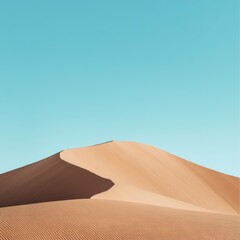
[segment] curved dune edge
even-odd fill
[[[42,203],[4,208],[0,208],[0,240],[16,239],[20,240],[27,239],[43,240],[54,239],[64,240],[69,239],[84,239],[95,240],[102,239],[106,240],[115,239],[138,240],[144,240],[148,239],[155,240],[227,240],[238,240],[240,235],[239,228],[239,218],[235,216],[188,211],[149,205],[114,201],[89,199],[87,200],[73,200]]]
[[[60,156],[64,161],[83,168],[100,176],[112,180],[115,184],[112,188],[105,192],[93,196],[94,199],[103,199],[136,202],[197,211],[213,212],[225,214],[235,215],[239,214],[239,178],[228,175],[208,169],[192,163],[154,147],[144,144],[132,142],[118,142],[114,141],[103,144],[88,147],[66,150],[61,152]]]
[[[78,166],[78,167],[62,160],[59,153],[45,159],[18,169],[5,173],[0,175],[0,207],[26,204],[62,200],[89,198],[96,194],[106,191],[115,184],[110,180],[99,176]]]

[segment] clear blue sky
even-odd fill
[[[154,0],[88,1],[74,0],[28,0],[20,1],[1,1],[0,14],[0,148],[1,153],[0,173],[43,158],[63,149],[89,145],[109,140],[127,140],[148,143],[204,166],[235,175],[239,175],[238,126],[239,93],[238,78],[238,0],[232,0]]]

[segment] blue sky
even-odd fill
[[[114,139],[144,142],[158,147],[199,164],[233,175],[239,175],[239,164],[238,137],[239,129],[238,40],[238,0],[232,0],[178,0],[166,1],[161,0],[83,1],[63,0],[21,1],[2,1],[0,9],[0,106],[1,113],[0,124],[0,147],[1,153],[0,172],[4,172],[35,161],[67,148],[86,146]]]

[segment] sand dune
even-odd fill
[[[214,171],[190,162],[154,147],[143,144],[131,142],[117,142],[113,141],[88,147],[66,150],[40,161],[0,175],[0,239],[124,239],[150,239],[175,240],[204,239],[208,240],[221,239],[228,240],[240,238],[239,227],[239,178]]]
[[[239,179],[235,177],[214,171],[194,164],[151,146],[143,144],[131,142],[111,142],[106,144],[81,148],[67,150],[60,153],[60,157],[64,160],[70,163],[88,170],[98,175],[112,180],[115,185],[108,191],[92,197],[98,199],[111,199],[153,204],[165,206],[161,201],[162,195],[177,201],[188,203],[189,208],[194,211],[193,206],[203,208],[207,211],[211,211],[228,214],[235,214],[239,213]]]
[[[1,240],[12,239],[24,240],[27,239],[37,240],[56,239],[90,239],[105,239],[150,240],[191,240],[239,240],[239,221],[238,217],[234,216],[206,213],[180,210],[149,205],[123,202],[91,199],[92,200],[74,200],[43,203],[21,206],[4,208],[0,209],[1,218],[0,223]]]

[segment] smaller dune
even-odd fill
[[[0,240],[31,240],[47,240],[51,239],[64,240],[73,240],[77,239],[84,240],[164,240],[239,240],[239,218],[235,216],[187,211],[143,204],[130,203],[117,201],[88,199],[89,200],[73,200],[43,203],[5,208],[0,208]]]

